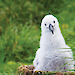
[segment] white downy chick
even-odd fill
[[[35,58],[33,62],[33,63],[35,67],[34,71],[38,70],[41,71],[56,71],[63,72],[67,71],[72,70],[74,69],[74,65],[73,56],[72,52],[69,46],[67,46],[63,37],[60,30],[59,25],[57,18],[52,15],[46,15],[43,19],[41,25],[41,33],[40,44],[40,48],[37,50]]]

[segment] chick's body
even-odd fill
[[[40,44],[40,48],[37,50],[35,58],[33,62],[33,63],[35,67],[36,68],[33,70],[37,71],[35,70],[46,71],[58,71],[62,72],[71,70],[72,69],[73,71],[74,67],[74,63],[73,58],[72,54],[73,55],[71,50],[69,46],[67,46],[63,37],[60,30],[58,21],[57,20],[53,15],[48,15],[44,17],[41,24],[41,28],[42,32],[41,33]]]

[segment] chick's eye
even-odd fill
[[[55,23],[55,21],[52,22]]]
[[[46,24],[45,25],[46,27]]]

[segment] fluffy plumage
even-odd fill
[[[33,62],[33,63],[35,67],[34,71],[38,70],[43,71],[58,71],[63,72],[67,70],[74,69],[74,64],[73,59],[72,52],[69,46],[67,46],[63,37],[60,30],[58,20],[52,15],[46,15],[43,19],[41,25],[41,33],[40,44],[40,48],[37,50],[35,58]]]

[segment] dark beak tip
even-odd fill
[[[52,29],[52,34],[54,34],[53,30]]]

